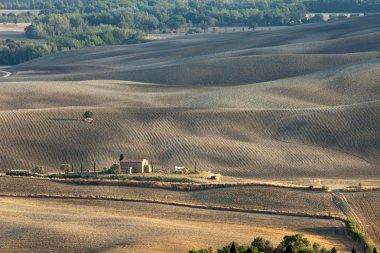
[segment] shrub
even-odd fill
[[[65,171],[65,173],[69,173],[72,169],[72,166],[69,164],[61,164],[60,166],[60,170]]]
[[[354,220],[353,220],[349,218],[345,221],[347,231],[349,235],[350,236],[355,240],[359,242],[363,247],[366,252],[367,252],[374,248],[375,244],[374,243],[369,237],[369,236],[365,234],[361,231],[359,227]]]
[[[109,173],[116,174],[120,174],[121,172],[121,168],[119,164],[114,164],[110,167],[109,172]]]
[[[93,112],[91,111],[87,111],[83,114],[83,118],[92,118],[93,116]]]
[[[34,173],[41,174],[46,174],[46,171],[44,167],[42,166],[35,166],[37,167],[33,168],[32,172]]]

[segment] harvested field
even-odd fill
[[[295,26],[273,31],[193,35],[137,45],[91,48],[40,58],[6,70],[13,73],[9,78],[1,78],[0,124],[2,128],[0,143],[2,171],[12,168],[29,169],[33,166],[44,165],[53,171],[63,162],[69,162],[78,167],[81,162],[88,166],[95,161],[100,168],[108,167],[117,160],[119,154],[124,153],[131,157],[145,157],[154,162],[158,168],[172,168],[177,165],[191,166],[196,162],[202,168],[227,175],[250,178],[290,179],[297,178],[356,179],[365,180],[378,178],[380,162],[380,109],[380,60],[375,58],[380,42],[379,15],[371,15],[332,23]],[[79,120],[84,111],[89,109],[95,112],[95,124],[89,125]]]
[[[13,75],[0,79],[0,173],[10,169],[30,169],[37,165],[46,166],[49,171],[56,171],[61,163],[72,163],[77,169],[82,162],[87,170],[95,163],[100,169],[117,162],[121,152],[128,158],[147,158],[154,163],[156,169],[183,166],[192,167],[196,162],[198,168],[244,179],[295,182],[327,182],[334,190],[339,185],[352,183],[379,184],[380,171],[380,59],[376,58],[380,43],[380,14],[324,24],[311,24],[264,31],[191,35],[137,45],[89,48],[40,58],[20,65],[6,68]],[[255,235],[267,236],[277,244],[283,235],[298,232],[329,247],[336,246],[340,250],[349,250],[354,242],[346,238],[342,225],[336,221],[210,210],[162,205],[155,203],[117,203],[113,201],[0,198],[1,237],[7,239],[0,243],[0,251],[15,251],[15,238],[21,238],[19,246],[27,251],[37,248],[48,251],[100,251],[115,252],[136,249],[140,252],[168,252],[162,242],[170,242],[170,252],[185,252],[192,247],[221,246],[238,237],[242,243],[249,243]],[[237,187],[194,192],[180,192],[156,189],[108,186],[81,186],[29,179],[0,177],[0,194],[40,194],[110,196],[146,199],[202,205],[308,213],[342,213],[329,193],[271,187]],[[379,218],[376,212],[377,193],[343,193],[364,224],[378,224]],[[84,123],[81,118],[86,110],[94,111],[93,124]],[[368,232],[378,241],[376,226],[368,226]],[[33,239],[34,233],[47,240],[38,242]]]
[[[256,236],[262,236],[266,237],[275,243],[279,242],[284,235],[297,232],[305,234],[311,241],[316,241],[329,248],[334,246],[341,250],[348,250],[352,244],[344,235],[344,229],[340,222],[317,220],[301,218],[285,218],[280,216],[254,215],[229,212],[211,211],[156,205],[99,201],[72,200],[68,201],[0,198],[0,217],[3,222],[0,230],[3,240],[0,246],[0,250],[10,252],[18,251],[31,252],[37,248],[44,252],[56,252],[58,248],[62,252],[85,251],[110,252],[125,252],[125,250],[138,250],[138,252],[186,252],[193,247],[203,247],[210,245],[216,248],[224,245],[238,237],[242,243],[248,244]],[[46,239],[36,241],[36,237]]]
[[[0,177],[0,193],[7,194],[36,194],[67,195],[84,196],[88,195],[92,196],[119,197],[156,200],[207,205],[214,205],[228,207],[233,207],[247,209],[272,210],[279,211],[302,212],[312,214],[325,214],[330,213],[340,215],[342,214],[338,208],[332,203],[331,194],[322,192],[301,190],[292,190],[283,188],[269,187],[238,187],[207,190],[195,192],[187,192],[135,187],[113,186],[76,185],[53,182],[45,180],[4,177]]]
[[[378,102],[354,107],[297,111],[293,110],[202,110],[163,108],[153,109],[131,108],[92,108],[96,116],[94,125],[87,124],[78,119],[88,107],[53,109],[7,111],[0,112],[0,123],[3,128],[0,141],[3,170],[10,168],[28,168],[38,165],[46,165],[53,171],[64,161],[72,163],[78,169],[81,162],[90,169],[94,159],[100,168],[107,167],[116,162],[119,153],[124,152],[133,157],[147,157],[155,163],[157,168],[171,168],[177,164],[192,166],[196,160],[200,168],[210,169],[215,172],[233,176],[270,178],[295,177],[302,171],[304,177],[321,177],[338,178],[343,175],[347,178],[371,178],[378,175],[378,157],[377,141],[373,142],[366,141],[378,134],[379,117]],[[360,131],[350,125],[342,124],[349,121],[362,127]],[[358,136],[354,146],[346,136]],[[364,126],[360,125],[361,119],[369,117],[368,123]],[[278,118],[276,124],[268,125],[271,118]],[[362,172],[358,176],[358,169]],[[271,159],[275,155],[277,159]]]
[[[380,194],[379,190],[374,192],[358,192],[344,193],[350,205],[358,216],[365,227],[364,229],[375,242],[376,244],[380,244]]]

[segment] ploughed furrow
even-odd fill
[[[94,161],[99,168],[107,167],[118,161],[119,154],[124,153],[126,157],[137,158],[147,158],[155,163],[156,168],[171,168],[176,165],[193,166],[195,162],[202,168],[229,175],[255,177],[312,176],[338,177],[344,173],[348,178],[357,177],[368,178],[378,174],[380,133],[379,127],[379,102],[374,102],[344,107],[332,107],[316,109],[292,110],[209,109],[163,108],[146,109],[142,108],[114,107],[105,108],[99,107],[80,107],[34,110],[6,111],[0,112],[0,124],[3,130],[0,144],[1,162],[4,170],[11,168],[30,168],[37,165],[44,165],[52,169],[56,168],[62,163],[72,163],[77,169],[81,164],[92,169]],[[88,124],[79,119],[86,109],[91,109],[94,113],[94,123]],[[365,119],[366,125],[361,124]]]

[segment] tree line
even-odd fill
[[[12,40],[8,40],[4,41],[0,41],[0,65],[12,65],[17,64],[36,58],[52,53],[54,50],[54,48],[47,44],[42,44],[34,42],[16,42]]]
[[[310,241],[301,234],[294,234],[296,235],[284,236],[282,240],[275,248],[270,241],[265,239],[261,237],[257,237],[253,240],[249,246],[240,245],[234,241],[220,249],[217,249],[215,252],[211,247],[200,249],[196,249],[194,248],[189,251],[189,253],[251,253],[336,253],[338,252],[336,248],[328,249],[320,246],[320,244],[316,243],[311,244]],[[365,252],[372,253],[377,253],[376,247],[371,248],[373,249],[369,249]],[[358,253],[355,247],[351,249],[351,253]]]
[[[371,12],[380,11],[380,0],[278,0],[274,1],[266,0],[208,0],[204,1],[196,0],[183,1],[179,0],[121,0],[117,1],[107,0],[3,0],[0,4],[0,8],[11,8],[40,9],[42,14],[58,14],[79,13],[89,25],[98,25],[103,24],[117,26],[121,28],[137,29],[145,31],[149,31],[158,29],[162,31],[166,29],[174,30],[180,28],[194,26],[198,27],[215,26],[248,26],[253,23],[260,25],[287,25],[303,23],[309,21],[305,17],[306,12]]]

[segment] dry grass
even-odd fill
[[[29,25],[31,24],[29,23],[16,23],[18,24],[10,23],[5,23],[7,24],[2,23],[1,25],[0,23],[0,32],[17,32],[24,33],[24,28]]]
[[[176,207],[171,207],[133,203],[118,203],[103,201],[72,200],[68,201],[9,199],[0,198],[0,213],[2,224],[0,231],[2,238],[7,238],[0,246],[0,250],[10,252],[20,251],[31,252],[37,248],[44,252],[66,252],[79,251],[124,252],[128,250],[138,250],[138,252],[186,252],[192,247],[204,247],[208,245],[219,247],[237,238],[243,243],[247,244],[256,236],[262,236],[266,237],[275,243],[279,242],[284,235],[299,232],[304,234],[312,241],[317,241],[329,248],[334,246],[341,250],[348,250],[352,243],[346,239],[342,223],[299,218],[289,218],[227,212],[201,210]],[[45,238],[37,241],[36,238]]]
[[[259,186],[255,187],[237,187],[216,189],[193,192],[174,191],[168,190],[147,188],[116,186],[74,185],[36,179],[28,179],[5,177],[0,177],[0,193],[7,194],[40,194],[57,195],[94,196],[135,198],[140,199],[149,199],[161,201],[178,202],[199,205],[208,205],[246,209],[283,211],[307,213],[312,214],[333,214],[342,215],[339,209],[334,205],[330,194],[322,192],[311,191]]]

